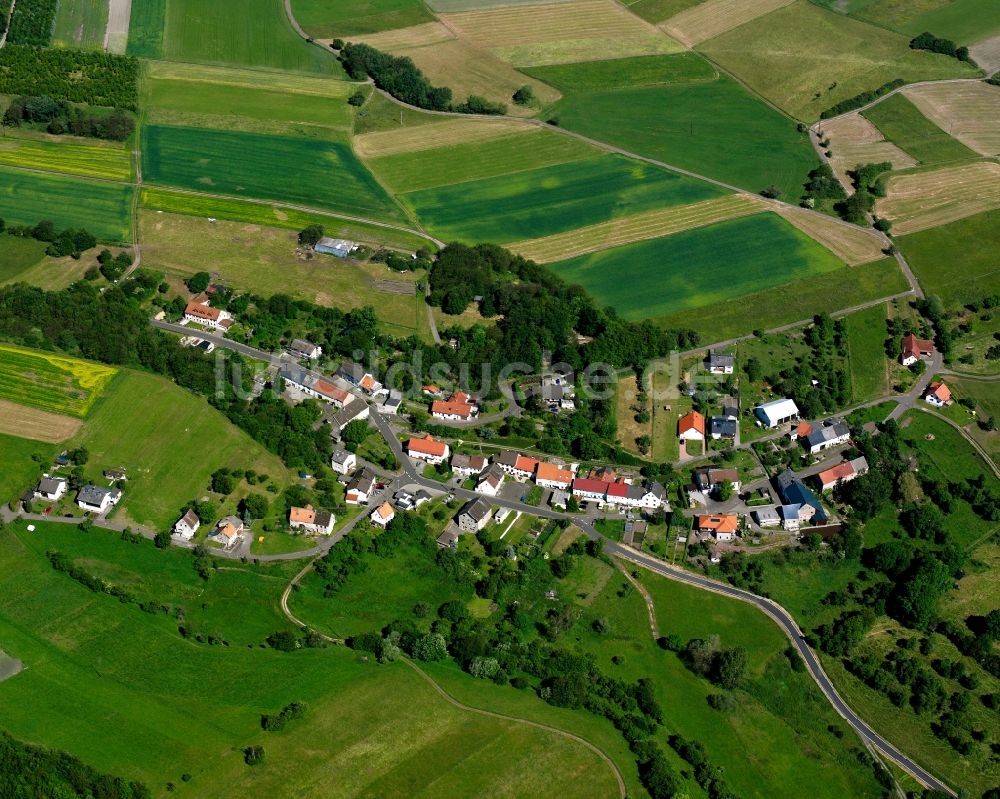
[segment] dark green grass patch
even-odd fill
[[[100,240],[110,242],[128,242],[130,238],[130,213],[133,189],[131,185],[92,181],[72,177],[26,172],[0,167],[0,216],[9,223],[33,225],[43,219],[51,219],[57,228],[84,227]]]
[[[41,468],[32,458],[37,457],[47,464],[56,453],[56,446],[51,444],[0,434],[0,458],[5,466],[0,471],[0,503],[5,504],[11,499],[20,496],[27,488],[34,488],[35,481],[41,476]]]
[[[4,235],[0,235],[0,284],[15,281],[19,275],[42,260],[46,245],[33,239]]]
[[[377,3],[370,0],[339,0],[335,3],[328,0],[293,0],[293,10],[300,25],[312,36],[319,38],[331,38],[365,34],[407,27],[433,21],[435,17],[431,14],[421,0],[381,0]]]
[[[144,130],[143,171],[146,181],[209,192],[279,200],[365,216],[399,220],[403,214],[345,144],[251,133],[148,125]]]
[[[597,91],[715,80],[719,73],[704,59],[692,52],[675,54],[633,57],[620,59],[534,67],[523,71],[555,87],[563,93]]]
[[[162,56],[164,31],[166,19],[166,0],[132,0],[127,49],[129,55],[157,60]]]
[[[700,4],[704,0],[637,0],[637,2],[626,4],[631,12],[654,24],[666,20],[682,11]]]
[[[551,268],[566,280],[581,284],[601,302],[615,307],[622,316],[632,319],[657,317],[689,309],[700,308],[795,280],[841,269],[844,265],[830,252],[774,214],[765,213],[591,254],[553,264]],[[710,317],[713,312],[710,308],[703,312]]]
[[[595,158],[405,194],[403,199],[415,212],[428,229],[445,239],[505,242],[544,236],[664,206],[684,204],[723,195],[723,191],[709,184],[623,157],[609,155]]]
[[[981,300],[985,296],[1000,292],[1000,259],[996,256],[1000,249],[1000,211],[990,211],[937,227],[909,234],[898,239],[898,245],[908,260],[927,295],[937,295],[948,304],[959,304]]]
[[[914,158],[925,164],[936,164],[980,157],[976,153],[951,136],[922,114],[916,106],[902,94],[896,94],[865,111],[862,115],[878,127],[884,136]]]
[[[772,184],[780,189],[784,198],[794,200],[800,196],[807,173],[819,163],[805,135],[798,132],[793,122],[751,95],[729,78],[710,82],[588,93],[570,94],[556,104],[552,112],[562,126],[627,149],[756,192]]]
[[[886,325],[886,305],[879,305],[849,315],[846,319],[852,394],[853,402],[863,402],[888,394],[888,362],[884,345],[887,334]]]

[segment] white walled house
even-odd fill
[[[193,510],[189,509],[175,524],[173,530],[174,537],[184,541],[190,541],[197,532],[200,527],[200,520],[197,515]]]
[[[35,497],[54,502],[60,500],[67,493],[68,487],[67,481],[63,478],[55,478],[47,477],[41,480],[35,492]]]
[[[85,511],[98,514],[103,514],[120,501],[122,494],[119,489],[112,489],[86,485],[80,489],[77,495],[77,505]]]

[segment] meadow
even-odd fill
[[[95,402],[102,394],[117,372],[114,368],[61,355],[26,349],[7,344],[0,344],[0,398],[42,410],[85,418]]]
[[[150,125],[143,130],[143,174],[146,181],[208,192],[296,202],[308,206],[395,221],[402,220],[403,214],[345,144],[252,133]]]
[[[884,256],[882,240],[870,231],[842,223],[839,219],[793,206],[787,205],[778,208],[777,212],[786,220],[828,249],[847,264],[853,266],[879,260]]]
[[[928,2],[920,2],[903,4],[907,12],[904,18],[895,20],[895,25],[904,33],[915,35],[928,30],[939,36],[952,39],[959,45],[967,45],[1000,34],[1000,8],[990,0],[953,0],[943,3],[936,0]],[[889,4],[886,0],[879,0],[858,16],[865,16]]]
[[[769,13],[780,7],[787,5],[794,0],[706,0],[664,21],[659,27],[689,48],[704,41],[711,39]]]
[[[806,0],[797,1],[700,45],[699,49],[773,103],[798,119],[815,120],[822,111],[841,101],[897,78],[912,81],[977,76],[975,69],[952,58],[908,48],[909,37],[893,33],[829,11]]]
[[[563,93],[587,92],[716,80],[719,74],[710,63],[695,53],[686,52],[666,55],[643,56],[526,68],[525,72],[553,86]]]
[[[889,162],[895,171],[916,166],[918,161],[895,144],[887,140],[882,131],[864,116],[858,113],[852,113],[841,117],[821,122],[818,130],[819,134],[829,142],[830,164],[841,183],[849,186],[852,180],[848,172],[855,169],[860,164]]]
[[[889,393],[889,362],[885,350],[885,340],[887,336],[886,321],[886,305],[878,305],[846,316],[848,350],[852,391],[851,397],[854,404],[878,398]]]
[[[263,449],[200,398],[159,377],[129,370],[115,384],[87,421],[71,445],[87,447],[93,468],[125,468],[130,477],[122,504],[130,519],[137,523],[162,529],[174,522],[186,501],[203,496],[208,487],[210,475],[219,468],[250,469],[269,475],[279,486],[287,483],[289,474],[278,458]]]
[[[41,463],[50,463],[56,452],[52,444],[4,434],[0,432],[0,457],[5,466],[0,472],[0,503],[6,504],[10,499],[18,497],[41,476],[41,466],[33,459],[38,458]]]
[[[0,143],[0,164],[69,174],[78,176],[101,178],[109,180],[130,181],[132,173],[131,154],[120,146],[94,146],[58,141],[5,137]]]
[[[899,237],[897,244],[906,257],[926,294],[939,296],[947,305],[981,301],[985,297],[1000,292],[1000,267],[995,256],[1000,249],[1000,211],[991,211],[962,219],[958,221]]]
[[[937,164],[976,158],[977,154],[954,138],[924,115],[903,93],[892,96],[864,111],[862,115],[876,126],[886,138],[923,164]]]
[[[6,235],[0,235],[0,284],[15,282],[22,273],[43,259],[46,245],[31,238],[25,238]]]
[[[103,0],[59,0],[53,32],[52,45],[58,47],[73,47],[87,49],[102,49],[108,20],[108,3]]]
[[[167,5],[162,42],[162,57],[168,60],[201,62],[213,64],[231,64],[324,74],[342,78],[343,72],[333,53],[305,42],[292,29],[282,4],[266,0],[216,0],[207,4],[199,0],[171,0]]]
[[[793,122],[748,93],[732,80],[724,77],[714,81],[606,91],[570,93],[549,111],[562,127],[757,193],[773,183],[782,193],[782,197],[793,201],[800,196],[807,173],[819,163],[805,135],[798,132]],[[623,118],[630,120],[628,125],[620,124]]]
[[[4,235],[0,235],[0,285],[19,282],[35,285],[50,291],[60,290],[83,278],[86,271],[90,269],[97,254],[97,250],[92,250],[85,254],[78,260],[69,257],[55,258],[45,255],[46,245],[33,239]]]
[[[346,0],[334,4],[321,0],[293,0],[292,7],[297,21],[310,35],[319,38],[347,37],[412,26],[435,20],[421,0],[384,0],[376,4],[368,0]]]
[[[401,196],[402,201],[411,208],[426,227],[441,238],[503,242],[544,236],[667,205],[683,204],[721,195],[722,191],[709,184],[620,156],[606,155],[595,158],[413,192]]]
[[[552,270],[568,281],[581,284],[601,303],[612,306],[626,319],[660,317],[690,309],[701,308],[792,281],[839,270],[844,265],[834,255],[776,215],[766,213],[728,221],[662,238],[619,247],[552,264]]]
[[[131,185],[91,181],[80,178],[23,171],[0,166],[0,214],[8,223],[33,225],[43,219],[51,219],[57,228],[84,227],[100,240],[110,242],[127,242],[131,238],[129,221],[133,190]]]
[[[180,773],[190,774],[191,789],[200,795],[300,796],[320,784],[336,784],[338,796],[532,794],[551,789],[567,795],[597,798],[615,790],[608,766],[580,744],[542,730],[464,712],[450,705],[404,663],[380,666],[339,647],[283,653],[271,649],[199,645],[179,638],[174,619],[145,613],[88,590],[49,567],[45,549],[58,549],[85,563],[85,567],[136,588],[138,596],[187,607],[198,617],[198,606],[212,608],[215,618],[197,626],[236,643],[255,643],[269,631],[291,629],[277,612],[278,595],[298,565],[261,568],[235,566],[236,579],[220,571],[202,584],[190,566],[190,556],[183,551],[154,552],[148,543],[128,546],[98,531],[88,537],[42,524],[33,536],[20,526],[0,541],[0,569],[6,601],[0,615],[0,629],[7,653],[24,661],[28,669],[0,686],[6,708],[5,725],[14,735],[70,751],[100,769],[149,782],[160,796],[167,781],[180,783]],[[259,717],[294,701],[306,703],[306,716],[281,733],[262,732]],[[249,770],[240,750],[251,743],[265,746],[266,763]],[[537,769],[538,751],[545,751],[546,769]]]
[[[955,376],[949,376],[948,381],[954,388],[959,397],[973,399],[976,403],[978,416],[982,419],[987,418],[1000,421],[1000,394],[995,387],[995,383],[984,380],[977,380],[973,378],[959,378]],[[1000,453],[1000,432],[983,430],[976,422],[966,426],[966,432],[980,443],[996,462]],[[993,345],[996,340],[989,336],[987,347]]]
[[[163,39],[166,16],[167,0],[132,0],[126,51],[128,55],[151,59],[160,59],[163,53]]]
[[[625,4],[631,12],[650,22],[655,23],[661,22],[687,9],[699,4],[704,0],[637,0]]]

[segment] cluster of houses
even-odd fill
[[[738,406],[732,401],[727,400],[722,403],[720,413],[711,416],[707,419],[702,413],[693,410],[678,419],[678,436],[681,441],[705,442],[709,436],[714,440],[724,440],[735,441],[738,436]]]
[[[206,539],[228,550],[236,546],[249,531],[249,527],[239,516],[229,515],[218,521]],[[193,509],[189,509],[174,523],[172,538],[182,542],[190,542],[201,527],[201,521]]]
[[[105,514],[120,502],[123,494],[121,489],[115,484],[127,481],[126,471],[120,469],[109,469],[104,471],[104,477],[112,483],[108,488],[89,484],[80,487],[76,494],[75,501],[78,507],[85,512],[100,516]],[[25,495],[25,499],[42,499],[48,502],[58,502],[66,496],[69,490],[69,484],[66,478],[46,475],[40,481],[34,490]]]

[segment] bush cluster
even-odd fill
[[[98,114],[90,113],[76,106],[72,106],[64,100],[56,100],[47,96],[20,96],[13,99],[3,116],[3,125],[10,127],[19,127],[24,123],[44,126],[47,132],[54,135],[70,134],[76,136],[121,141],[127,140],[135,128],[135,119],[125,112],[117,109],[108,114]]]

